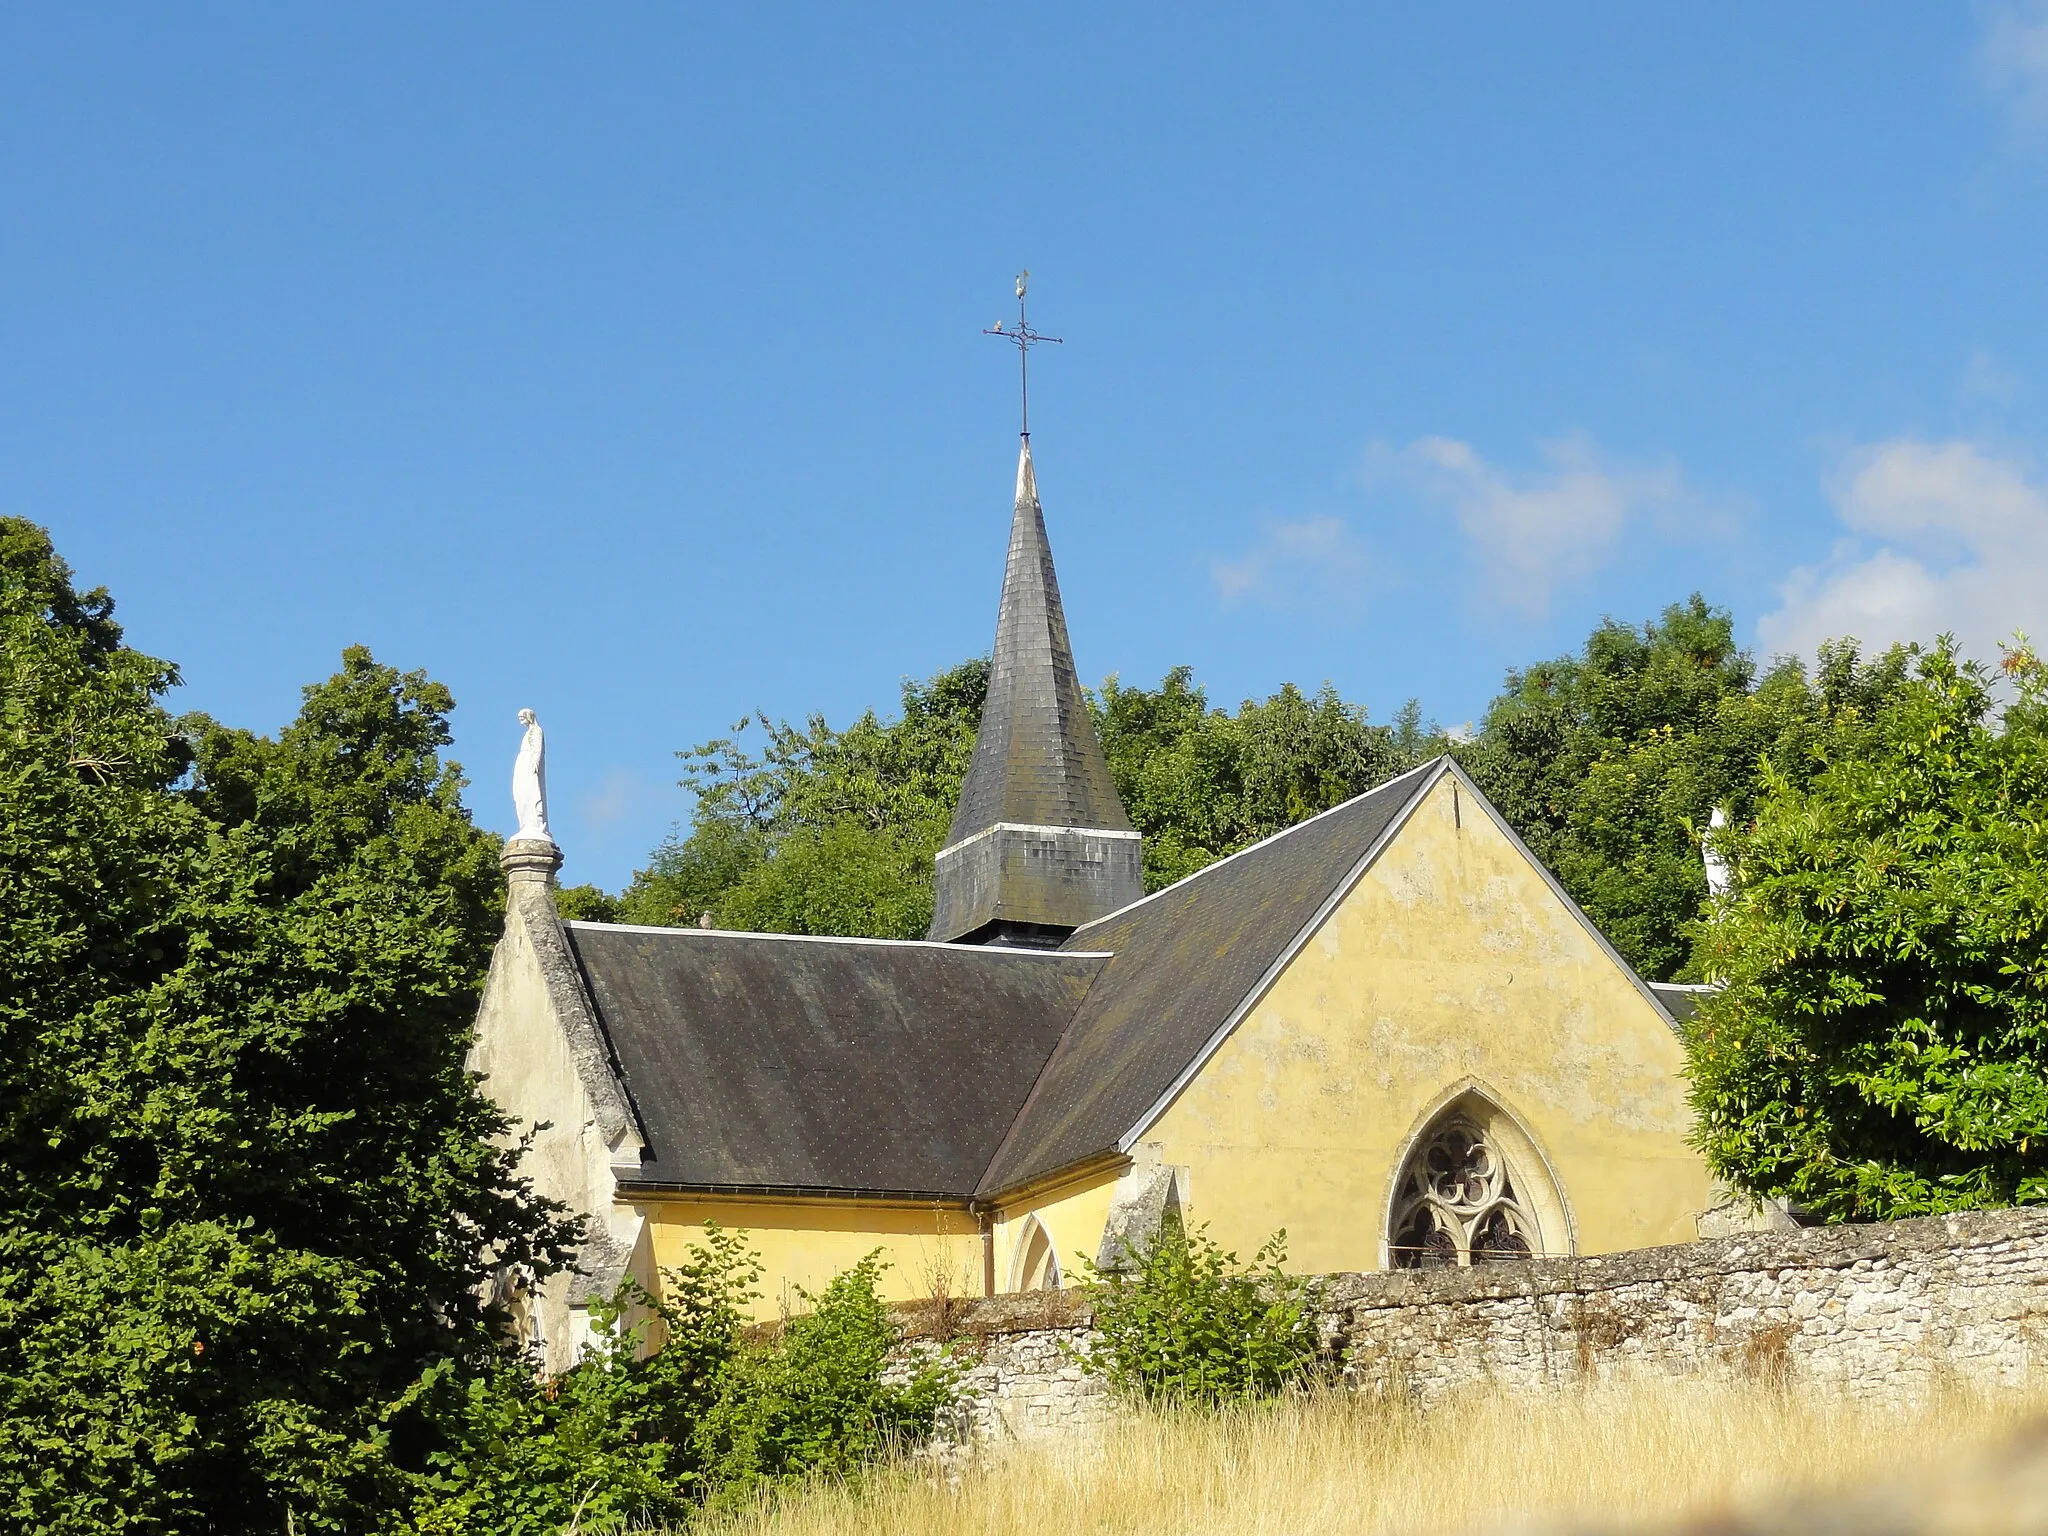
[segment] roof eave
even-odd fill
[[[946,1205],[968,1209],[977,1203],[974,1195],[959,1192],[829,1186],[720,1183],[619,1177],[614,1187],[621,1199],[686,1197],[695,1195],[728,1198],[911,1203],[923,1206]]]

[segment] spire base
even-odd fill
[[[941,851],[937,857],[937,899],[930,939],[1053,949],[1077,928],[1139,900],[1144,894],[1140,834],[1126,831],[1000,823]]]

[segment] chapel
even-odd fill
[[[1317,1272],[1490,1264],[1692,1241],[1706,1222],[1739,1221],[1692,1147],[1678,1027],[1691,990],[1648,984],[1632,970],[1450,757],[1439,758],[1155,892],[1144,891],[1140,836],[1118,798],[1072,655],[1026,433],[1021,451],[984,717],[936,875],[935,918],[925,941],[878,941],[561,921],[551,888],[562,857],[540,820],[506,845],[507,917],[480,1007],[473,1065],[503,1109],[537,1132],[524,1165],[540,1189],[589,1219],[580,1272],[552,1277],[526,1311],[548,1366],[572,1364],[588,1332],[588,1304],[630,1274],[653,1292],[710,1223],[744,1232],[765,1263],[765,1316],[880,1249],[889,1296],[975,1296],[1069,1284],[1084,1261],[1106,1268],[1174,1219],[1247,1256],[1284,1228],[1291,1270]]]

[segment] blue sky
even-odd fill
[[[1718,5],[1103,7],[8,6],[0,27],[0,509],[47,524],[83,580],[112,587],[133,643],[182,663],[181,706],[270,731],[350,642],[449,682],[478,818],[509,831],[507,779],[525,704],[548,725],[553,816],[572,879],[619,886],[686,806],[671,754],[755,710],[845,718],[989,643],[1015,464],[1014,364],[980,329],[1011,312],[1011,274],[1033,269],[1033,321],[1067,340],[1034,367],[1034,452],[1082,672],[1149,682],[1187,662],[1220,702],[1328,679],[1384,719],[1410,694],[1447,724],[1477,716],[1506,668],[1571,648],[1603,613],[1636,620],[1699,588],[1764,652],[1955,629],[1977,650],[2048,623],[2048,7]]]

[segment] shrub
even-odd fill
[[[776,1340],[743,1347],[732,1357],[718,1397],[698,1427],[694,1441],[710,1492],[721,1505],[744,1501],[762,1485],[816,1473],[845,1476],[892,1450],[927,1438],[954,1392],[954,1372],[947,1361],[930,1362],[899,1384],[884,1380],[887,1358],[899,1334],[875,1287],[884,1263],[872,1253],[816,1295],[800,1292],[812,1310],[789,1318]]]
[[[882,1261],[872,1254],[807,1301],[812,1307],[764,1337],[749,1337],[745,1307],[756,1298],[760,1264],[742,1236],[712,1226],[684,1266],[665,1272],[661,1299],[628,1282],[599,1311],[597,1344],[576,1368],[551,1379],[519,1366],[440,1385],[439,1419],[446,1431],[412,1518],[418,1536],[552,1536],[572,1524],[585,1533],[685,1520],[708,1501],[726,1507],[747,1502],[764,1486],[817,1473],[853,1475],[896,1445],[925,1437],[953,1393],[952,1371],[940,1362],[895,1385],[883,1379],[897,1329],[875,1291]],[[642,1356],[650,1339],[662,1347]]]
[[[1207,1237],[1205,1227],[1190,1233],[1170,1221],[1144,1250],[1126,1249],[1127,1265],[1104,1273],[1089,1263],[1084,1288],[1092,1301],[1099,1340],[1082,1358],[1083,1366],[1119,1392],[1141,1400],[1181,1404],[1213,1404],[1270,1395],[1307,1371],[1319,1354],[1315,1327],[1306,1305],[1306,1282],[1284,1273],[1285,1231],[1275,1233],[1246,1266]]]

